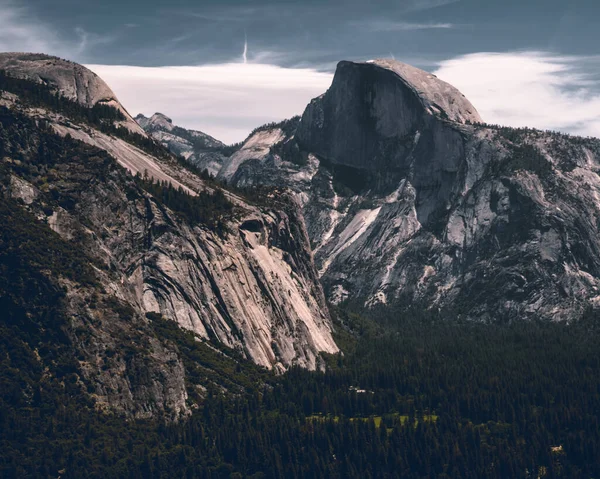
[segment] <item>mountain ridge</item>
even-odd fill
[[[121,124],[133,133],[144,135],[143,131],[119,101],[114,93],[110,88],[98,75],[81,65],[51,55],[22,53],[0,53],[0,69],[16,77],[29,80],[47,85],[64,97],[77,102],[89,108],[93,107],[98,104],[103,104],[114,107],[126,117]]]
[[[108,106],[87,119],[88,104],[71,95],[79,106],[27,94],[29,86],[7,82],[0,98],[4,124],[3,165],[6,184],[2,194],[18,202],[67,242],[75,241],[108,270],[99,274],[116,300],[117,317],[133,313],[141,328],[147,313],[173,320],[207,342],[216,341],[264,367],[281,372],[296,365],[312,369],[324,367],[321,354],[338,352],[322,286],[330,303],[353,301],[363,307],[419,305],[432,312],[485,321],[524,318],[572,320],[600,302],[600,247],[597,237],[600,214],[600,141],[528,130],[496,127],[478,123],[475,109],[455,89],[446,114],[441,101],[432,102],[438,89],[426,82],[423,102],[397,72],[438,84],[438,80],[425,72],[384,68],[379,64],[342,62],[330,89],[308,105],[303,117],[257,128],[232,155],[224,155],[216,179],[202,177],[149,136],[113,128],[122,121]],[[120,383],[108,383],[102,396],[108,405],[138,414],[158,398],[179,416],[190,410],[181,374],[168,401],[154,385],[138,404],[133,387],[129,400],[115,399]],[[19,56],[17,65],[27,64],[25,79],[42,91],[76,91],[67,85],[75,66],[60,67],[54,84],[37,81],[30,64],[59,60],[34,57],[31,63]],[[150,133],[194,135],[176,126],[163,113],[138,119]],[[92,317],[76,287],[68,286],[72,317]],[[19,145],[14,124],[31,133],[29,139]],[[114,326],[109,320],[93,333],[101,336]],[[74,158],[67,157],[53,145],[58,141]],[[86,374],[91,379],[98,370],[91,366]],[[170,348],[157,355],[168,358]],[[222,189],[224,179],[233,189]],[[88,166],[80,157],[93,159]],[[164,374],[164,363],[155,366]]]
[[[190,130],[174,125],[172,120],[164,114],[156,112],[149,119],[142,114],[138,114],[135,119],[144,131],[175,154],[181,156],[186,161],[200,170],[206,170],[211,176],[216,176],[222,167],[229,153],[235,149],[204,133],[196,130]]]

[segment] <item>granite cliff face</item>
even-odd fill
[[[480,118],[474,107],[455,89],[432,75],[405,64],[384,60],[377,60],[370,63],[340,62],[330,88],[327,93],[311,102],[305,111],[296,135],[297,143],[305,150],[313,152],[322,158],[347,166],[376,171],[386,169],[401,170],[410,167],[410,155],[417,131],[437,130],[429,142],[432,149],[449,149],[445,141],[453,142],[452,132],[445,129],[442,121],[457,122],[481,122]],[[451,155],[451,151],[444,152]]]
[[[425,72],[389,59],[364,63],[340,62],[330,90],[310,103],[296,127],[283,134],[281,127],[259,132],[272,140],[269,146],[245,156],[231,168],[221,170],[221,175],[240,187],[255,184],[285,185],[295,191],[300,200],[323,284],[331,302],[360,298],[367,307],[380,303],[423,306],[436,310],[445,310],[474,319],[528,318],[569,319],[577,317],[585,308],[594,307],[598,300],[600,249],[597,234],[600,141],[525,129],[520,130],[483,125],[474,107],[456,89]]]
[[[107,406],[139,416],[149,416],[164,410],[177,417],[189,410],[184,370],[176,346],[149,332],[145,313],[156,313],[197,334],[199,339],[229,347],[263,367],[283,371],[292,364],[314,369],[320,366],[320,352],[337,353],[326,304],[313,262],[304,222],[294,199],[280,197],[268,207],[260,206],[205,182],[151,142],[145,134],[120,136],[67,116],[50,105],[37,104],[12,86],[13,91],[0,91],[3,197],[16,201],[88,258],[103,291],[55,277],[65,287],[74,348],[82,355],[82,373],[96,385],[94,395]],[[4,70],[31,81],[47,80],[46,86],[63,93],[86,108],[109,98],[117,110],[124,111],[101,80],[80,66],[50,57],[20,54],[2,56]],[[232,211],[219,217],[219,229],[210,223],[192,222],[161,195],[147,185],[157,181],[170,183],[178,190],[209,203],[217,192]],[[138,359],[149,372],[134,381],[126,376],[130,366],[121,342],[145,345]],[[111,361],[122,362],[118,368],[101,368],[111,350]]]
[[[233,149],[201,131],[184,129],[173,124],[171,119],[160,113],[156,113],[149,118],[141,114],[134,118],[145,132],[170,150],[201,170],[206,170],[213,176],[217,175],[226,159]]]

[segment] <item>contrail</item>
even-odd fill
[[[243,55],[243,63],[246,64],[247,62],[248,44],[247,38],[247,34],[245,32],[245,39]]]

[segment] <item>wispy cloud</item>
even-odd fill
[[[88,31],[83,28],[77,27],[70,32],[64,32],[60,34],[37,17],[32,10],[11,0],[0,0],[0,51],[11,51],[45,53],[76,60],[85,58],[85,53],[98,46],[110,44],[117,39],[114,35],[101,35]]]
[[[250,131],[258,125],[287,118],[301,113],[312,98],[324,92],[331,85],[332,75],[307,68],[288,68],[248,62],[187,67],[149,67],[94,65],[87,65],[108,83],[131,114],[141,112],[147,115],[160,111],[172,117],[175,122],[184,126],[204,131],[226,142],[234,142],[244,139]]]
[[[600,86],[594,78],[600,73],[600,59],[593,57],[564,56],[541,52],[517,52],[513,53],[479,53],[462,56],[441,62],[434,73],[440,78],[456,86],[476,107],[486,122],[515,126],[524,126],[563,131],[580,135],[600,137]]]
[[[459,2],[462,0],[410,0],[407,10],[412,11],[419,11],[432,9]]]
[[[238,7],[204,8],[200,10],[192,9],[170,8],[163,10],[163,13],[178,16],[182,16],[216,23],[239,22],[245,22],[251,17],[258,14],[262,10],[266,10],[266,6],[261,7]]]
[[[416,23],[399,21],[381,20],[368,20],[363,22],[351,22],[353,26],[361,27],[372,32],[390,32],[407,31],[439,29],[451,29],[455,27],[455,25],[450,23]]]
[[[101,35],[91,32],[86,31],[85,29],[80,27],[76,27],[75,32],[79,38],[79,43],[77,47],[77,51],[80,55],[92,48],[103,45],[108,45],[115,42],[117,38],[116,36],[108,34],[109,35]]]
[[[59,55],[63,55],[70,50],[67,44],[58,37],[55,32],[36,19],[28,9],[9,0],[0,0],[0,51],[24,51],[53,53]]]

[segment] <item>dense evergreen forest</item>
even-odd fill
[[[225,233],[226,227],[223,220],[233,212],[234,206],[228,199],[221,188],[216,188],[213,192],[201,191],[198,195],[193,196],[186,192],[181,187],[176,188],[170,183],[156,181],[150,178],[136,175],[135,180],[139,185],[156,199],[174,211],[180,213],[191,225],[203,224],[221,235]]]
[[[597,318],[589,317],[572,324],[519,323],[504,325],[486,325],[429,318],[416,312],[408,316],[379,312],[365,318],[342,309],[337,311],[338,340],[346,353],[328,358],[330,366],[326,372],[291,371],[279,378],[259,369],[224,365],[223,375],[241,379],[245,393],[227,394],[211,388],[197,413],[177,423],[134,421],[95,412],[89,399],[68,380],[71,369],[52,376],[37,370],[32,343],[41,339],[20,324],[4,324],[1,344],[0,473],[3,477],[282,477],[475,477],[597,477],[600,473],[600,385],[600,330]],[[202,346],[179,328],[155,316],[156,332],[182,344],[189,374],[203,357]],[[60,356],[65,347],[58,337],[45,342],[45,353]]]

